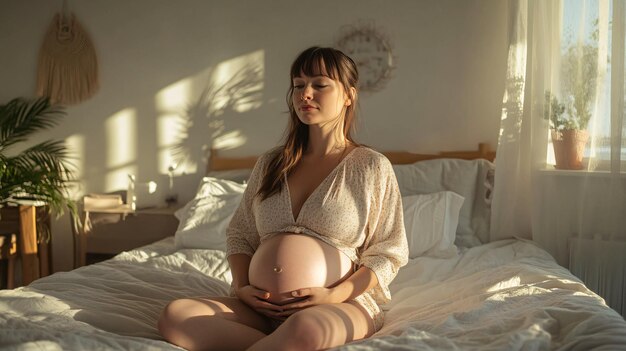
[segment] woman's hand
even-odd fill
[[[332,288],[316,287],[309,288],[305,288],[296,290],[291,293],[292,297],[302,298],[302,300],[279,306],[283,311],[278,313],[278,316],[285,318],[303,309],[313,306],[323,304],[339,303],[344,302],[335,295]]]
[[[277,313],[283,311],[283,307],[267,301],[270,297],[270,293],[257,288],[251,285],[247,285],[240,288],[235,288],[235,293],[238,298],[256,311],[268,317],[282,319],[282,317]]]

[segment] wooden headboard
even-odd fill
[[[493,162],[495,158],[495,151],[492,151],[487,143],[478,143],[478,150],[462,151],[446,151],[435,154],[420,154],[396,151],[382,152],[393,164],[409,164],[419,161],[444,158],[473,159],[485,159]],[[248,169],[253,168],[258,156],[240,157],[221,157],[217,149],[211,149],[209,160],[207,166],[207,171],[217,171],[243,169]]]

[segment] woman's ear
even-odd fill
[[[354,87],[350,87],[349,94],[348,92],[348,96],[346,99],[345,106],[349,106],[352,105],[353,101],[355,101],[356,97],[356,90]]]

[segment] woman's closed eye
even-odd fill
[[[313,87],[317,89],[322,89],[328,86],[327,84],[314,84]],[[303,89],[304,87],[304,85],[298,84],[299,85],[294,85],[294,89]]]

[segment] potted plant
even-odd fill
[[[549,89],[545,94],[544,117],[549,120],[556,164],[557,169],[579,170],[585,168],[582,162],[586,144],[589,138],[587,128],[592,115],[592,104],[595,98],[596,84],[598,77],[598,51],[596,47],[588,44],[584,45],[571,45],[562,57],[562,78],[563,85],[562,96],[564,97],[561,102]]]
[[[5,104],[0,106],[0,208],[8,206],[14,206],[26,203],[36,205],[41,204],[46,205],[46,213],[54,212],[59,216],[68,208],[75,216],[77,212],[76,203],[69,196],[68,191],[73,179],[72,173],[68,166],[68,150],[62,141],[56,141],[48,140],[29,147],[19,149],[19,144],[25,142],[32,134],[55,126],[66,113],[61,106],[51,104],[47,97],[29,100],[21,98],[14,99]],[[38,230],[38,241],[48,241],[50,232]]]
[[[546,91],[545,102],[544,117],[549,120],[555,158],[555,168],[560,169],[579,170],[584,168],[583,161],[584,150],[589,137],[587,130],[586,130],[589,119],[585,118],[581,118],[576,115],[568,114],[571,109],[568,109],[567,104],[561,102],[550,91]]]

